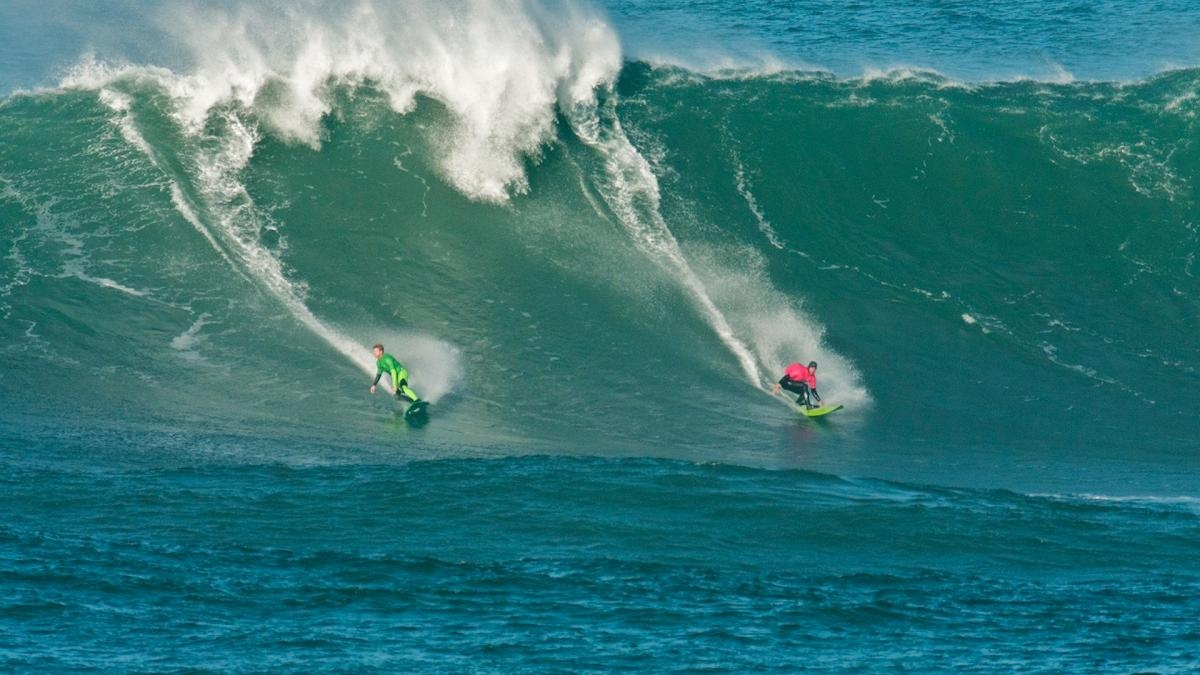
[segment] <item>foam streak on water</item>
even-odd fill
[[[711,299],[704,285],[691,268],[659,211],[659,198],[657,181],[647,162],[629,141],[610,108],[603,117],[593,109],[576,107],[571,116],[573,129],[578,136],[603,155],[608,174],[608,189],[603,192],[611,207],[640,248],[672,272],[696,303],[720,339],[735,356],[749,382],[758,386],[762,380],[756,360],[745,345],[735,334],[728,321]]]

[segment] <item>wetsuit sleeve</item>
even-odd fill
[[[378,369],[375,377],[371,386],[376,386],[381,378],[383,371],[382,369]]]
[[[812,395],[817,401],[821,401],[822,400],[820,396],[815,388],[811,388],[810,391]]]

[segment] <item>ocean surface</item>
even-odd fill
[[[1200,655],[1200,4],[1180,2],[641,2],[109,2],[9,0],[0,9],[0,664],[4,672],[1197,672]],[[788,362],[817,360],[820,395],[845,409],[814,421],[768,391]],[[369,394],[376,341],[402,360],[431,414],[411,420],[387,393]]]

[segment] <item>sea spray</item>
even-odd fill
[[[450,123],[435,130],[441,151],[440,167],[448,181],[473,198],[500,202],[528,187],[523,163],[554,136],[555,101],[588,99],[594,87],[613,79],[621,63],[616,37],[593,11],[571,2],[551,7],[517,0],[502,2],[395,3],[357,2],[347,13],[342,3],[310,2],[284,9],[285,22],[275,13],[244,5],[233,12],[178,10],[175,25],[197,61],[195,71],[174,84],[184,124],[202,125],[213,108],[230,101],[257,110],[266,125],[280,136],[316,146],[320,143],[320,120],[331,111],[330,86],[368,83],[386,93],[392,109],[401,115],[413,110],[418,94],[439,101],[450,114]]]
[[[602,155],[607,171],[606,186],[602,191],[611,207],[641,250],[666,267],[675,276],[697,305],[721,340],[737,359],[750,383],[760,384],[761,378],[755,358],[733,331],[721,311],[712,301],[705,287],[688,263],[659,211],[658,183],[645,160],[623,133],[612,109],[613,104],[612,99],[599,112],[593,107],[575,106],[569,113],[573,129],[578,137]]]

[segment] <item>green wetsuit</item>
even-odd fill
[[[391,354],[384,353],[377,361],[377,373],[372,386],[377,385],[384,372],[390,373],[395,393],[398,398],[402,395],[414,402],[420,399],[418,395],[407,385],[408,372]]]

